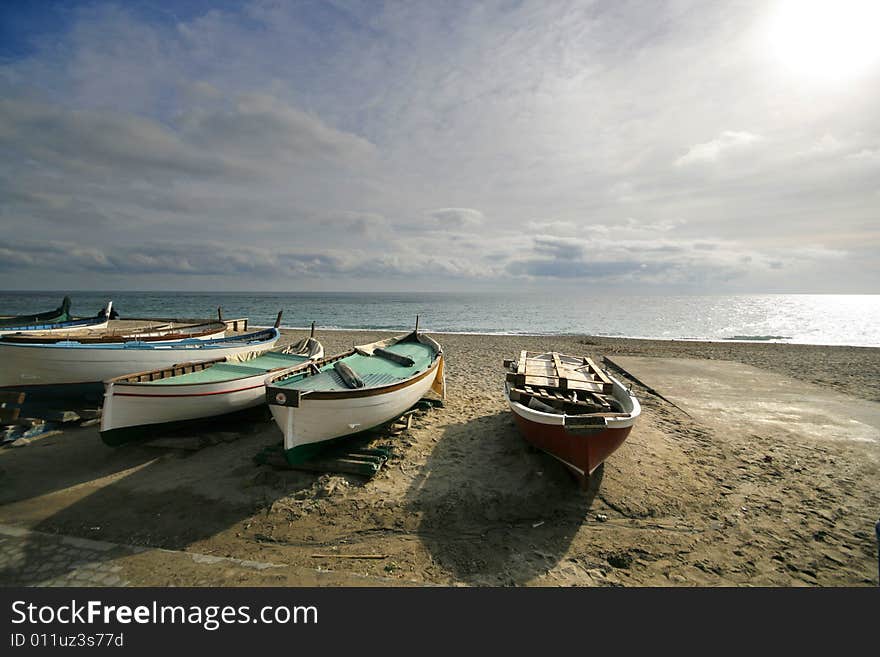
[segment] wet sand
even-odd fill
[[[103,446],[94,428],[69,430],[21,449],[0,450],[0,523],[50,533],[284,565],[278,568],[248,571],[170,563],[159,553],[142,553],[126,567],[126,582],[145,585],[229,585],[392,584],[589,586],[866,585],[877,584],[877,548],[872,528],[880,513],[880,444],[742,432],[699,421],[635,385],[644,413],[625,444],[608,462],[590,490],[581,492],[559,462],[526,446],[503,400],[501,361],[525,349],[613,356],[621,355],[732,360],[868,401],[880,401],[880,349],[763,344],[673,342],[577,337],[437,335],[447,355],[447,405],[417,415],[410,430],[396,436],[376,435],[376,442],[393,444],[396,454],[370,482],[355,476],[316,474],[253,465],[252,456],[281,437],[272,421],[217,425],[199,436],[210,445],[196,451],[141,445],[112,449]],[[379,332],[319,332],[327,354],[388,335]],[[25,583],[12,572],[0,570],[0,582]],[[284,339],[295,340],[304,334],[292,331]]]

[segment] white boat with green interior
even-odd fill
[[[187,363],[119,377],[106,381],[101,426],[101,437],[108,445],[117,445],[136,439],[158,435],[183,423],[237,413],[265,403],[265,381],[268,374],[279,373],[323,357],[323,347],[315,338],[308,337],[292,345],[259,354],[234,356],[197,363]]]
[[[273,415],[284,436],[284,452],[289,463],[297,463],[309,459],[330,441],[364,431],[395,419],[432,391],[441,401],[445,396],[443,351],[437,341],[417,331],[412,333],[356,347],[347,352],[318,361],[308,366],[271,376],[266,383],[266,397]]]

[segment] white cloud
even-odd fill
[[[258,1],[200,12],[190,7],[173,16],[148,4],[109,6],[99,2],[65,12],[64,28],[35,41],[30,53],[0,63],[0,222],[5,233],[37,245],[51,239],[81,247],[4,271],[5,286],[29,286],[36,272],[74,277],[87,270],[134,276],[114,254],[129,254],[139,269],[140,284],[170,268],[203,281],[203,269],[225,276],[208,258],[137,245],[212,242],[235,285],[264,285],[267,270],[359,282],[366,276],[414,276],[425,261],[455,286],[486,278],[516,286],[521,275],[543,280],[554,271],[602,281],[711,281],[721,289],[732,279],[778,288],[796,268],[837,284],[876,288],[876,266],[845,273],[821,248],[851,252],[874,239],[877,202],[875,165],[880,137],[880,114],[863,110],[880,102],[880,86],[865,85],[846,95],[806,95],[783,81],[768,94],[766,63],[750,44],[749,29],[765,10],[761,3],[636,4],[484,3],[283,3]],[[725,276],[710,275],[714,261]]]
[[[683,166],[701,163],[713,163],[723,156],[734,152],[741,151],[759,142],[764,138],[759,135],[742,131],[732,131],[726,130],[713,140],[692,146],[687,152],[675,161],[675,166]]]
[[[439,208],[425,213],[426,222],[422,226],[429,229],[448,230],[456,230],[472,228],[477,226],[484,222],[485,218],[482,212],[478,210],[467,208]]]
[[[847,157],[852,160],[867,163],[876,164],[880,163],[880,149],[863,149],[859,151],[851,154]]]

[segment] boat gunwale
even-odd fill
[[[435,373],[442,355],[438,354],[436,358],[428,365],[424,371],[417,372],[408,378],[395,383],[378,386],[341,390],[319,391],[298,391],[303,402],[351,399],[378,396],[396,392],[420,381],[432,373]],[[274,398],[270,392],[270,384],[266,383],[267,403],[278,406],[288,406],[290,405],[273,403],[272,399]],[[271,390],[288,393],[289,389],[276,387]]]
[[[108,318],[92,317],[88,318],[80,318],[56,322],[40,322],[29,324],[25,324],[6,327],[0,325],[0,336],[6,337],[6,335],[13,336],[19,333],[25,334],[32,332],[37,333],[43,331],[47,332],[52,331],[59,331],[70,328],[70,329],[96,327],[108,326]]]
[[[71,340],[66,340],[55,343],[26,343],[6,341],[0,335],[0,347],[64,349],[138,350],[151,351],[167,351],[208,350],[221,349],[240,344],[245,345],[249,344],[258,345],[278,339],[281,335],[277,328],[267,328],[259,331],[238,336],[229,336],[208,340],[201,340],[191,337],[179,341],[159,342],[147,342],[135,340],[118,343],[82,343]]]
[[[104,381],[105,385],[113,384],[115,386],[148,386],[155,382],[193,372],[174,373],[175,370],[190,367],[199,367],[198,371],[203,371],[219,364],[224,364],[229,362],[226,357],[203,361],[189,361],[170,366],[121,375]],[[288,370],[294,370],[315,362],[303,354],[295,353],[284,353],[282,350],[281,355],[298,356],[303,357],[307,360],[292,365],[275,367],[264,371],[252,374],[247,374],[237,377],[212,381],[177,383],[163,387],[172,389],[176,386],[202,386],[211,385],[257,377],[265,377],[281,374]],[[131,379],[153,374],[162,374],[157,378],[146,381],[131,381]],[[273,349],[257,355],[254,359],[273,353]]]
[[[159,368],[124,375],[103,381],[107,384],[112,384],[116,386],[148,386],[154,382],[183,375],[172,373],[177,369],[195,366],[201,366],[198,371],[209,369],[215,365],[228,363],[225,357],[206,361],[190,361],[165,368]],[[295,365],[278,367],[252,374],[248,374],[237,377],[212,381],[177,383],[170,385],[163,386],[162,389],[171,389],[184,386],[206,386],[258,377],[267,377],[273,373],[278,374],[289,369],[302,367],[312,361],[306,360]],[[130,379],[137,378],[149,374],[161,374],[163,375],[149,381],[131,381]],[[270,352],[264,352],[261,356]],[[184,372],[188,374],[192,372]]]
[[[511,385],[505,381],[505,398],[512,410],[525,420],[545,425],[566,427],[565,418],[590,417],[589,413],[582,414],[552,413],[531,408],[510,398]],[[617,378],[605,373],[632,401],[633,407],[626,417],[620,417],[606,418],[606,425],[603,429],[625,428],[633,426],[641,414],[641,405],[636,397],[629,392]],[[532,419],[529,415],[536,415],[537,419]],[[519,412],[518,408],[524,409],[525,413]],[[551,419],[554,421],[541,421],[544,419]]]
[[[41,324],[60,323],[73,320],[70,313],[71,300],[69,296],[65,295],[60,306],[52,310],[28,315],[20,315],[4,316],[0,317],[0,328],[4,328],[5,322],[20,321],[25,323],[14,325],[19,327],[36,324]],[[63,316],[67,316],[67,320],[59,320]]]
[[[222,322],[208,322],[202,324],[174,327],[167,325],[163,328],[149,329],[99,335],[65,336],[61,334],[33,335],[13,333],[4,334],[0,330],[0,338],[5,343],[45,345],[54,344],[60,342],[75,342],[82,345],[99,344],[119,344],[125,342],[179,342],[190,339],[200,339],[216,333],[223,333],[227,330]],[[221,336],[203,341],[217,340],[236,336]],[[138,336],[138,333],[147,334]]]
[[[365,345],[357,346],[340,354],[304,364],[299,368],[308,370],[304,379],[322,373],[309,366],[314,365],[317,369],[355,354],[362,354],[365,348],[377,346],[391,341],[396,344],[412,338],[435,349],[434,357],[424,370],[417,371],[408,377],[397,382],[374,386],[341,390],[330,390],[316,391],[292,389],[272,385],[300,373],[297,369],[282,373],[265,382],[267,402],[271,405],[292,407],[291,405],[275,403],[275,394],[296,392],[299,399],[316,400],[333,400],[359,398],[377,396],[397,391],[421,380],[436,369],[443,357],[442,348],[434,339],[415,332],[396,338],[390,338]]]

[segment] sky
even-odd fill
[[[880,43],[870,31],[880,22],[880,5],[869,0],[721,1],[353,2],[231,2],[136,0],[121,2],[36,1],[0,4],[0,289],[231,290],[535,290],[550,293],[877,293],[880,273]]]

